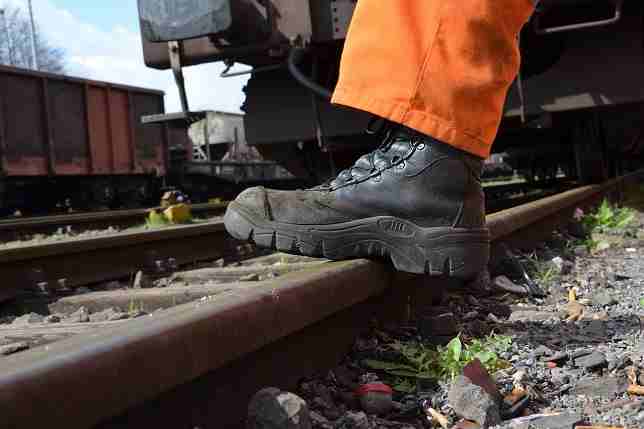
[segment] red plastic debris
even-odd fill
[[[356,396],[363,396],[369,393],[378,393],[393,394],[393,389],[389,386],[383,383],[367,383],[369,384],[364,384],[357,388],[355,392]]]
[[[380,415],[388,413],[393,407],[393,389],[388,385],[381,383],[367,383],[356,389],[355,393],[359,400],[363,410],[368,414],[373,414]]]

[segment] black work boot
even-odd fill
[[[235,238],[252,241],[261,247],[267,247],[286,252],[336,260],[363,257],[389,258],[397,269],[411,273],[452,276],[467,279],[473,277],[486,266],[489,258],[489,231],[485,228],[484,199],[480,179],[483,160],[404,127],[388,134],[380,148],[360,158],[352,168],[344,171],[330,183],[306,190],[280,191],[257,187],[246,190],[229,204],[225,217],[226,230]]]

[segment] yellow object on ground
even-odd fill
[[[152,226],[158,226],[167,223],[167,221],[164,215],[160,210],[156,209],[153,209],[149,211],[148,218],[148,224]]]
[[[577,299],[576,291],[574,288],[570,288],[569,290],[568,297],[569,302],[573,302],[578,300]]]
[[[174,224],[178,224],[185,223],[191,220],[192,216],[190,206],[182,203],[182,204],[173,205],[165,209],[163,213],[167,220]]]

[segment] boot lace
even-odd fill
[[[424,147],[424,143],[417,141],[410,136],[393,130],[388,130],[385,134],[383,141],[377,149],[361,157],[355,162],[353,166],[340,172],[336,177],[312,189],[315,190],[334,190],[349,185],[361,182],[377,176],[386,170],[396,167],[404,167],[406,161],[420,146]]]

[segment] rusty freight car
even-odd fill
[[[18,210],[29,213],[48,211],[57,206],[71,206],[75,208],[88,208],[142,203],[154,196],[166,171],[167,159],[168,133],[166,127],[146,127],[141,124],[140,116],[164,113],[163,92],[140,88],[0,66],[0,213],[5,214]]]

